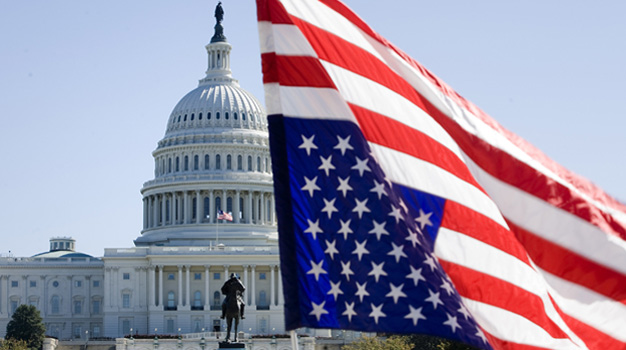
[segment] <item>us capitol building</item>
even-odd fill
[[[240,87],[230,71],[231,47],[223,33],[219,15],[215,33],[207,47],[208,69],[197,87],[184,96],[174,108],[167,121],[165,134],[154,152],[154,178],[144,183],[141,192],[143,196],[143,230],[130,249],[105,249],[103,257],[93,257],[76,251],[76,243],[72,238],[60,237],[51,239],[49,252],[25,258],[0,257],[0,337],[4,336],[12,314],[20,304],[34,305],[40,310],[49,336],[64,339],[119,337],[130,334],[182,334],[224,330],[224,321],[220,319],[222,298],[220,288],[231,273],[236,273],[247,288],[245,292],[245,319],[240,322],[239,330],[253,334],[284,334],[283,307],[273,190],[266,117],[262,106],[256,98]],[[218,210],[232,214],[232,221],[216,220]]]

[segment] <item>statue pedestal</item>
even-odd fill
[[[245,349],[245,343],[235,342],[220,342],[219,345],[219,349]]]

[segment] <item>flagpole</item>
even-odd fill
[[[216,248],[219,244],[219,221],[221,220],[217,219],[217,214],[216,216]]]
[[[299,350],[298,347],[298,341],[297,336],[295,330],[291,330],[290,332],[290,336],[292,345],[292,349],[295,350]]]

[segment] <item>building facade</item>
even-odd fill
[[[238,85],[230,70],[231,46],[224,35],[220,15],[211,42],[206,46],[208,69],[197,87],[184,96],[174,108],[167,121],[165,134],[154,152],[154,178],[143,184],[143,230],[130,249],[104,249],[104,255],[98,258],[75,252],[75,241],[69,238],[53,238],[48,252],[27,258],[0,257],[0,337],[4,334],[12,313],[20,304],[31,303],[41,311],[49,335],[62,339],[77,338],[119,337],[129,334],[181,334],[223,329],[224,325],[220,318],[222,298],[220,288],[232,272],[236,273],[247,288],[245,294],[245,318],[240,324],[240,330],[255,334],[284,333],[282,289],[279,265],[276,224],[266,116],[258,100]]]

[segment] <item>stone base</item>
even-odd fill
[[[220,342],[219,344],[219,348],[222,349],[245,349],[245,343],[235,342]]]

